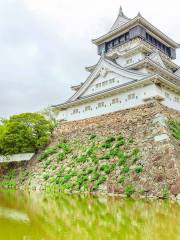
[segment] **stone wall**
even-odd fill
[[[176,194],[180,193],[180,149],[171,135],[167,123],[168,119],[175,119],[180,120],[180,112],[165,107],[157,102],[155,102],[139,107],[109,114],[103,116],[77,121],[61,123],[59,128],[54,134],[53,139],[53,143],[55,143],[59,137],[64,137],[67,139],[79,139],[84,143],[86,140],[86,136],[91,133],[102,136],[116,135],[118,133],[122,133],[126,139],[133,138],[136,143],[136,147],[141,150],[141,163],[144,167],[145,171],[139,176],[134,174],[130,175],[127,183],[133,183],[138,189],[143,188],[148,195],[160,196],[164,186],[167,186],[172,194]],[[112,192],[114,190],[112,186]]]
[[[107,177],[107,181],[96,191],[108,193],[123,194],[125,186],[133,185],[135,191],[134,195],[144,195],[148,197],[154,196],[157,197],[162,197],[166,190],[172,197],[176,197],[180,192],[180,148],[172,136],[168,126],[168,119],[173,119],[180,120],[180,112],[166,108],[157,102],[153,102],[146,105],[132,109],[117,112],[89,119],[70,122],[61,122],[53,134],[49,146],[52,147],[65,140],[69,144],[79,143],[74,148],[76,153],[80,153],[78,151],[82,146],[88,149],[90,145],[89,136],[97,136],[97,140],[96,145],[101,140],[105,139],[109,136],[118,136],[119,134],[123,135],[127,143],[127,144],[121,148],[129,154],[131,153],[133,149],[139,149],[141,155],[137,165],[143,166],[143,171],[138,175],[134,170],[135,165],[129,165],[130,170],[125,179],[124,183],[121,184],[117,181],[118,177],[121,173],[119,168],[114,170]],[[39,162],[37,156],[22,169],[22,167],[18,169],[19,173],[17,177],[18,186],[39,189],[43,189],[46,184],[45,178],[42,177],[45,172],[48,172],[52,180],[59,170],[61,165],[68,169],[70,165],[69,162],[75,153],[73,152],[62,162],[58,165],[54,154],[48,161],[55,165],[54,170],[50,167],[45,169],[43,162]],[[22,181],[20,177],[20,172],[24,171],[27,169],[30,174]],[[111,158],[107,160],[103,162],[116,163],[116,159]],[[77,167],[82,168],[86,167],[86,164],[82,164]],[[130,139],[134,141],[129,145]]]

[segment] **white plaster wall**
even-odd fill
[[[117,74],[113,72],[109,72],[105,77],[101,76],[98,77],[89,87],[82,96],[86,96],[103,91],[108,89],[111,88],[115,87],[119,85],[127,83],[133,80],[131,79],[126,77],[120,76]],[[102,86],[98,88],[96,88],[96,84],[104,82],[104,81],[108,81],[108,84],[106,86]],[[109,80],[111,79],[115,79],[115,81],[114,83],[110,83]]]
[[[116,59],[116,61],[120,66],[125,67],[136,63],[143,60],[145,57],[145,55],[143,53],[139,52],[139,53],[131,55],[127,57],[120,57]],[[129,63],[126,61],[131,60]]]
[[[70,108],[66,110],[59,113],[58,118],[59,120],[64,119],[68,121],[83,119],[101,115],[108,113],[117,111],[133,107],[144,104],[144,99],[154,97],[160,94],[162,92],[156,87],[157,86],[153,84],[144,87],[140,87],[136,89],[122,93],[120,93],[110,97],[107,97],[101,100],[91,102],[87,104],[83,104],[73,108]],[[135,99],[128,100],[128,95],[134,93],[135,95]],[[114,99],[115,98],[119,98],[120,102],[115,104],[112,104],[112,99]],[[98,108],[98,103],[101,103],[99,102],[104,102],[105,106],[101,108]],[[85,106],[91,106],[91,110],[89,111],[85,111]],[[73,114],[73,109],[78,109],[78,113],[77,114]]]
[[[166,106],[170,108],[176,109],[176,110],[180,111],[180,95],[176,94],[173,92],[164,88],[162,88],[162,94],[165,99],[162,103]],[[166,92],[167,94],[168,92],[169,96],[167,96]]]

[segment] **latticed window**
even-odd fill
[[[166,92],[165,91],[165,96],[166,98],[170,98],[170,94]]]
[[[114,79],[110,79],[109,82],[111,84],[115,83],[115,79],[113,78]]]
[[[112,99],[112,104],[116,104],[119,103],[119,98],[116,98]]]
[[[73,112],[73,114],[78,114],[79,112],[79,110],[78,109],[74,109]]]
[[[105,106],[105,103],[104,102],[100,102],[99,104],[98,102],[98,108],[101,108]]]
[[[85,109],[85,111],[90,111],[91,110],[91,106],[86,106]]]
[[[175,102],[179,103],[179,101],[180,101],[178,97],[175,97],[174,100]]]
[[[102,81],[102,86],[106,86],[108,83],[108,81],[104,81],[103,83]]]
[[[128,95],[128,100],[136,99],[135,98],[135,94],[133,93]]]
[[[99,84],[96,84],[96,88],[100,88],[101,87],[101,83],[97,83]]]

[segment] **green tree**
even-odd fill
[[[41,148],[46,144],[53,129],[53,125],[52,125],[51,121],[45,119],[45,117],[40,114],[36,113],[25,113],[21,114],[12,116],[9,120],[5,120],[1,122],[0,127],[0,154],[3,155],[21,153],[30,152],[34,152]]]

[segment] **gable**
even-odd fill
[[[119,66],[115,63],[109,60],[104,58],[104,56],[102,56],[92,73],[89,76],[82,86],[69,100],[69,101],[73,101],[83,96],[86,96],[91,94],[95,94],[99,92],[125,83],[136,80],[139,80],[147,76],[147,74],[137,73],[134,71],[126,70]],[[101,88],[100,85],[96,86],[96,84],[101,84]],[[114,79],[116,80],[111,80]],[[105,82],[107,83],[102,83]]]
[[[175,75],[180,76],[180,67],[175,73]]]
[[[160,55],[159,56],[159,52],[155,52],[157,53],[153,53],[148,57],[157,64],[166,69],[166,67]]]

